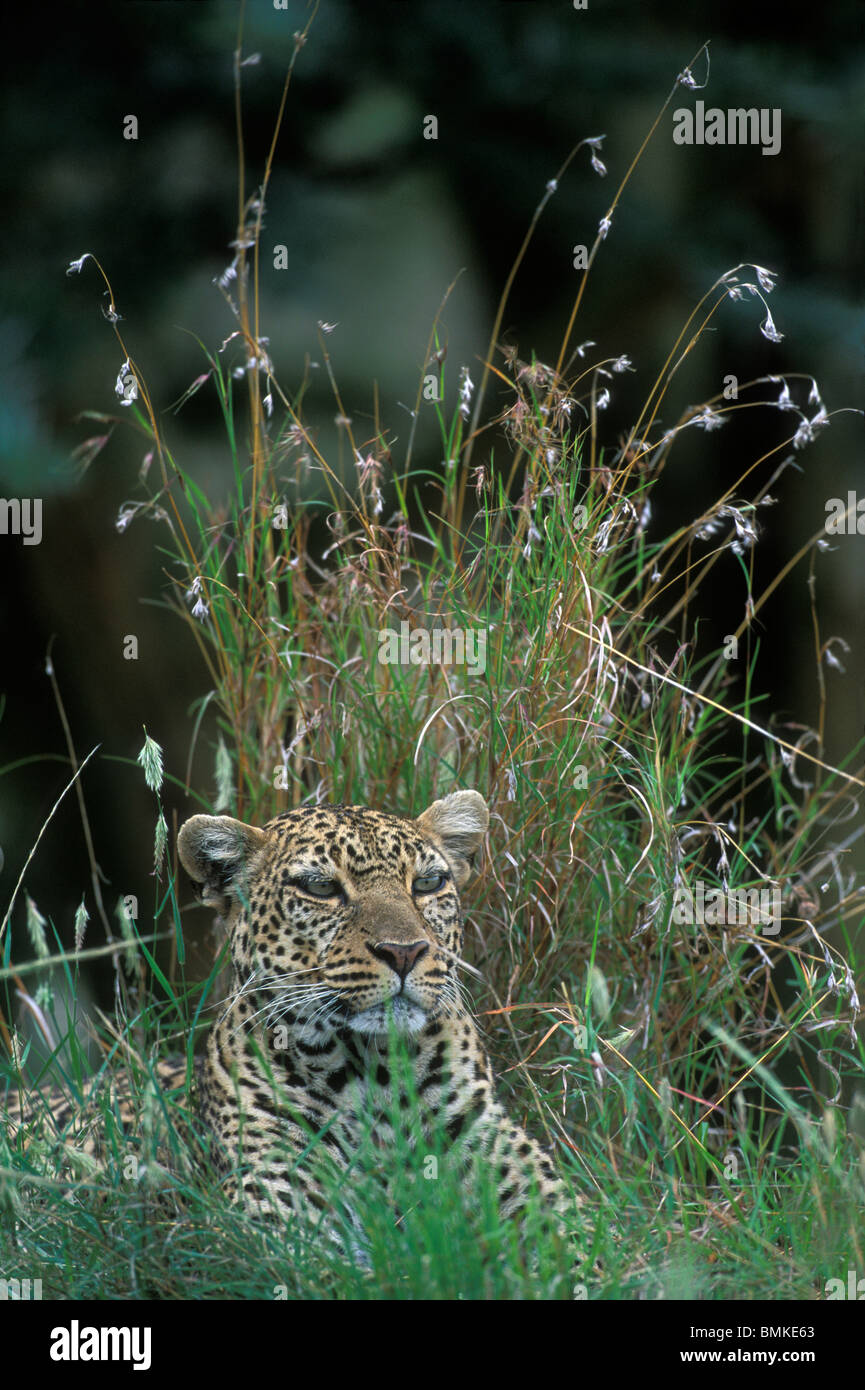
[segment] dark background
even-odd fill
[[[726,304],[678,377],[663,422],[719,390],[725,374],[814,373],[829,411],[862,405],[865,124],[865,4],[852,0],[812,7],[798,20],[789,6],[602,2],[496,3],[491,0],[324,0],[296,70],[268,202],[263,248],[286,243],[291,269],[264,275],[264,326],[283,386],[297,385],[320,319],[339,323],[328,343],[348,410],[358,419],[372,410],[372,379],[378,380],[384,420],[405,440],[431,322],[449,282],[465,267],[445,314],[451,391],[462,362],[477,382],[499,293],[543,189],[580,136],[605,134],[603,181],[580,154],[549,204],[511,297],[504,326],[523,357],[554,361],[576,288],[572,246],[591,242],[618,183],[680,71],[710,39],[712,80],[704,93],[679,90],[624,195],[590,281],[574,340],[596,339],[598,356],[629,354],[638,373],[615,378],[605,434],[611,446],[628,429],[691,307],[725,269],[752,260],[779,273],[770,308],[785,340],[774,346],[759,334],[760,303]],[[69,775],[59,720],[43,665],[49,638],[79,757],[102,745],[83,782],[109,902],[136,892],[145,918],[152,898],[153,799],[133,761],[147,731],[165,747],[167,771],[184,778],[192,732],[189,704],[207,691],[207,675],[184,627],[158,607],[166,589],[158,529],[142,520],[120,536],[113,525],[121,503],[133,498],[144,446],[123,430],[80,480],[68,455],[95,427],[75,419],[84,408],[115,412],[114,382],[121,363],[94,267],[67,279],[66,264],[90,250],[107,268],[133,353],[163,410],[206,368],[194,334],[215,350],[234,325],[212,279],[228,265],[237,218],[232,62],[239,6],[226,0],[135,0],[125,3],[19,7],[3,60],[0,495],[44,498],[42,545],[0,536],[2,611],[0,761],[0,789],[1,902],[7,900],[41,824]],[[840,414],[775,489],[779,504],[761,516],[756,592],[824,521],[826,499],[864,488],[862,416]],[[821,637],[837,634],[850,644],[846,676],[826,670],[832,710],[825,757],[843,759],[863,733],[865,537],[843,536],[816,563]],[[712,435],[689,430],[677,445],[655,497],[657,535],[700,512],[757,455],[791,432],[790,417],[769,411]],[[807,724],[816,720],[817,678],[805,559],[763,612],[757,688],[770,696],[763,710]],[[249,193],[262,174],[294,31],[305,24],[305,5],[248,4],[244,52],[262,55],[243,75]],[[26,878],[30,893],[69,944],[76,903],[93,904],[78,810],[71,795],[51,823]],[[781,108],[782,152],[765,158],[758,147],[674,146],[672,110],[700,98],[710,106]],[[214,396],[205,390],[164,424],[175,455],[208,487],[228,478],[228,454]],[[746,593],[734,558],[717,566],[703,630],[709,649],[740,623]],[[307,402],[327,450],[333,403],[317,386]],[[206,795],[213,785],[213,757],[205,745],[193,763],[193,785]],[[438,463],[435,431],[421,435],[418,462]],[[196,807],[168,787],[165,808],[182,818]],[[22,901],[15,911],[16,957],[25,954]],[[123,661],[123,636],[139,636],[140,660]],[[424,115],[438,116],[439,140],[421,138]],[[122,139],[125,115],[138,116],[139,140]]]

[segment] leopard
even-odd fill
[[[366,1143],[386,1175],[399,1130],[412,1148],[455,1161],[463,1185],[470,1189],[479,1162],[492,1174],[501,1219],[518,1218],[531,1201],[553,1213],[560,1231],[565,1189],[547,1150],[509,1115],[497,1096],[492,1068],[461,980],[465,927],[460,894],[469,881],[489,826],[489,809],[479,791],[467,789],[445,794],[414,819],[358,805],[323,804],[284,811],[259,828],[227,815],[195,814],[178,831],[177,851],[199,903],[215,911],[227,944],[228,973],[221,1003],[196,1063],[193,1093],[226,1198],[267,1219],[322,1223],[331,1241],[363,1259],[365,1234],[350,1197],[356,1156]],[[187,1074],[184,1060],[161,1059],[150,1068],[154,1084],[181,1094]],[[71,1128],[95,1155],[93,1095]],[[57,1127],[70,1122],[74,1104],[67,1095],[46,1102]],[[116,1114],[129,1107],[121,1078],[103,1074]],[[13,1096],[7,1099],[7,1135],[22,1120],[23,1110]],[[346,1196],[338,1213],[333,1209],[334,1176]]]
[[[516,1217],[533,1195],[544,1206],[561,1212],[563,1187],[549,1153],[510,1117],[496,1095],[491,1065],[459,978],[465,931],[460,895],[471,875],[489,824],[488,804],[476,790],[456,790],[436,801],[414,819],[356,805],[322,805],[285,811],[259,829],[228,816],[194,815],[178,831],[178,854],[203,903],[216,910],[227,928],[231,971],[227,1005],[208,1036],[200,1082],[200,1113],[218,1142],[228,1195],[261,1214],[322,1219],[332,1190],[306,1156],[316,1140],[330,1166],[350,1184],[353,1158],[365,1138],[386,1163],[409,1095],[390,1058],[395,1038],[409,1063],[420,1123],[408,1142],[422,1146],[438,1140],[469,1182],[479,1160],[493,1173],[501,1218]]]

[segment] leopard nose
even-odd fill
[[[369,943],[369,948],[375,956],[384,961],[400,978],[403,982],[416,963],[430,949],[427,941],[417,941],[412,943],[404,944],[385,942],[373,944]]]

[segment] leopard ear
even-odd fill
[[[214,816],[199,814],[186,821],[178,833],[178,852],[185,869],[196,885],[202,902],[224,914],[231,898],[243,895],[250,861],[265,842],[265,832],[227,816]]]
[[[417,818],[417,823],[423,832],[438,842],[450,864],[457,887],[461,888],[470,877],[475,853],[480,847],[489,824],[489,811],[483,798],[476,790],[463,790],[454,792],[435,802]]]

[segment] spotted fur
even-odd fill
[[[366,1133],[384,1154],[394,1146],[393,1117],[408,1103],[392,1072],[387,1045],[389,1028],[397,1031],[412,1061],[414,1084],[422,1109],[422,1142],[443,1141],[469,1173],[472,1155],[482,1155],[494,1168],[502,1215],[517,1213],[533,1188],[552,1205],[560,1189],[550,1158],[505,1112],[494,1094],[491,1069],[456,974],[464,941],[458,890],[465,884],[488,824],[488,808],[476,791],[461,791],[436,801],[416,821],[360,807],[326,806],[286,812],[259,830],[227,817],[195,816],[182,826],[178,842],[180,857],[203,898],[227,920],[233,976],[228,1005],[209,1035],[201,1080],[201,1109],[223,1152],[229,1191],[257,1209],[311,1214],[327,1204],[319,1169],[309,1155],[311,1136],[322,1135],[318,1149],[338,1171],[347,1169]]]

